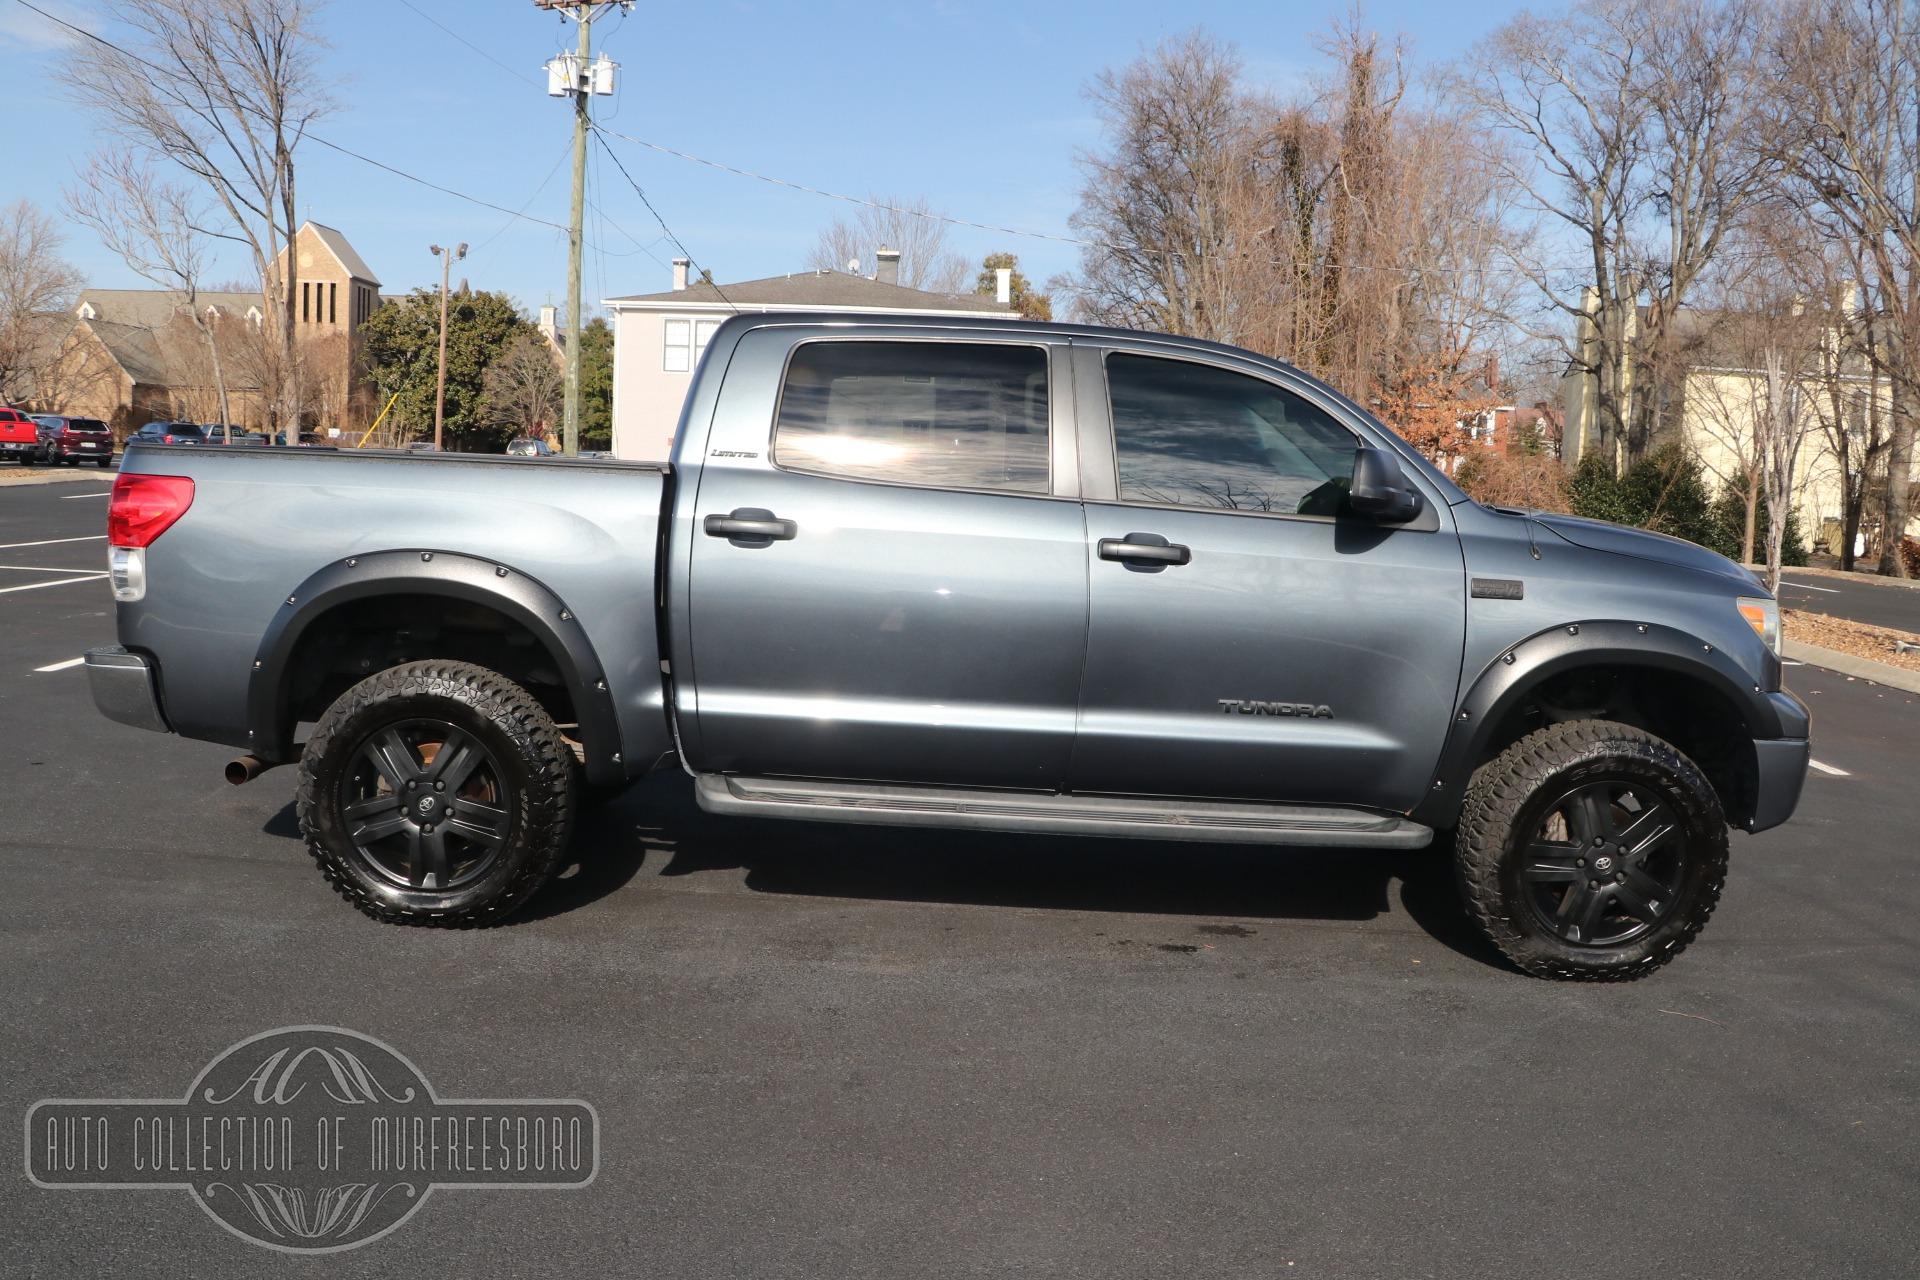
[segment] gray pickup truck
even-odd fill
[[[1065,325],[805,314],[734,317],[714,334],[690,388],[670,466],[344,451],[135,446],[110,501],[110,565],[121,644],[87,656],[95,702],[114,720],[235,746],[232,780],[298,759],[298,817],[321,872],[355,907],[384,922],[463,926],[495,922],[523,903],[561,864],[579,807],[678,762],[707,811],[781,818],[1351,849],[1451,848],[1466,908],[1514,965],[1545,977],[1617,980],[1652,971],[1690,941],[1714,909],[1728,864],[1728,824],[1758,832],[1792,814],[1809,762],[1808,712],[1782,685],[1776,603],[1750,573],[1699,546],[1603,523],[1480,506],[1360,406],[1283,363],[1202,341]]]

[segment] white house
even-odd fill
[[[711,335],[725,318],[737,312],[878,312],[975,318],[1018,318],[1009,303],[1008,272],[1001,272],[998,298],[966,294],[939,294],[898,285],[899,252],[882,248],[876,255],[878,270],[874,277],[831,271],[818,271],[717,285],[688,279],[689,259],[673,258],[673,288],[665,292],[604,299],[614,331],[613,444],[616,457],[633,460],[663,460],[669,456],[677,421],[694,371]]]

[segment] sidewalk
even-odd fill
[[[1920,693],[1920,674],[1889,665],[1790,639],[1784,639],[1781,652],[1785,658],[1908,692]]]
[[[118,473],[117,466],[105,469],[89,466],[52,468],[48,467],[21,467],[17,465],[0,470],[0,489],[50,484],[74,483],[84,481],[110,483]]]

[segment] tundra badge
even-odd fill
[[[1218,699],[1218,703],[1224,713],[1235,713],[1246,715],[1282,716],[1312,718],[1333,718],[1329,706],[1315,704],[1233,699]]]

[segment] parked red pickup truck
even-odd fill
[[[8,458],[25,465],[31,463],[37,456],[39,448],[38,426],[26,413],[10,408],[0,407],[0,458]]]

